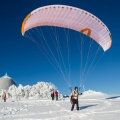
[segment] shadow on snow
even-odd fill
[[[105,98],[108,99],[113,99],[120,98],[120,96],[112,96],[114,97]]]
[[[93,105],[88,105],[80,107],[78,108],[81,110],[91,107],[96,106],[99,104],[95,104]]]

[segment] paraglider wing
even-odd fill
[[[22,24],[22,30],[21,28],[22,34],[23,35],[28,30],[34,27],[41,26],[55,26],[67,28],[75,30],[87,35],[93,39],[98,43],[100,44],[104,51],[108,50],[110,47],[112,42],[111,37],[111,36],[110,32],[106,26],[102,21],[92,14],[88,12],[78,8],[64,5],[51,5],[47,6],[41,7],[31,12],[24,20]]]

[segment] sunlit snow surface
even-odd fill
[[[62,99],[58,101],[52,101],[51,99],[45,100],[39,100],[41,99],[35,100],[21,100],[15,101],[7,100],[6,104],[2,99],[0,102],[0,120],[119,120],[120,118],[120,96],[118,95],[109,95],[99,92],[97,92],[90,90],[85,92],[79,98],[79,103],[80,109],[78,112],[76,109],[76,105],[73,111],[69,110],[71,109],[71,103],[69,102],[69,98]]]

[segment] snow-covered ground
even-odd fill
[[[109,95],[99,92],[97,92],[90,90],[85,92],[79,98],[79,103],[80,109],[78,112],[75,105],[74,111],[71,111],[71,104],[68,98],[59,99],[59,101],[53,101],[50,99],[35,99],[25,100],[27,99],[21,100],[17,100],[13,101],[9,99],[7,102],[3,102],[3,100],[0,101],[0,120],[119,120],[120,118],[120,96],[118,95]]]

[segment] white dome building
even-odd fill
[[[12,78],[7,75],[7,73],[2,77],[0,79],[0,90],[3,89],[3,90],[7,90],[10,86],[14,84],[16,87],[16,84]]]

